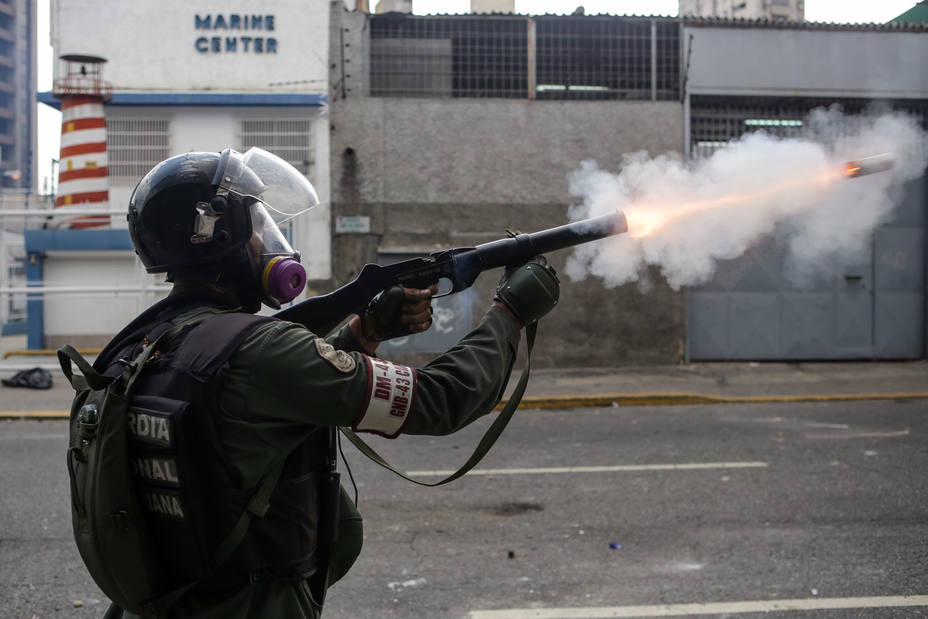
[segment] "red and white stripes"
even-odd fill
[[[55,202],[55,207],[109,208],[107,147],[106,132],[102,98],[97,96],[75,95],[62,98],[62,121],[58,192]],[[71,228],[87,228],[109,225],[109,215],[94,215],[75,218],[68,223]]]

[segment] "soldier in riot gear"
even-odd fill
[[[341,427],[393,437],[401,434],[449,434],[490,412],[501,398],[514,361],[522,327],[544,316],[557,303],[558,285],[553,269],[533,260],[521,267],[531,278],[508,270],[485,317],[456,347],[419,369],[376,358],[378,334],[365,329],[356,315],[332,335],[312,333],[302,325],[275,319],[251,318],[263,303],[274,309],[300,295],[307,277],[299,258],[275,222],[296,216],[319,202],[309,181],[289,164],[260,148],[241,153],[228,149],[218,153],[186,153],[161,162],[139,182],[129,203],[129,230],[139,258],[150,273],[165,273],[174,286],[170,295],[141,314],[111,341],[93,364],[100,373],[120,372],[120,360],[131,359],[163,333],[143,370],[134,393],[135,419],[130,425],[130,453],[149,527],[171,590],[181,588],[165,617],[319,617],[326,588],[345,574],[361,551],[361,516],[336,481],[332,487],[332,428]],[[423,290],[403,289],[399,311],[367,323],[418,333],[430,327],[433,286]],[[266,512],[255,516],[219,566],[214,562],[228,535],[271,477],[276,478]],[[148,433],[166,424],[158,442],[137,432],[143,422]],[[135,616],[113,605],[106,618]],[[338,522],[337,535],[326,529]]]

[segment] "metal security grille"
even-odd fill
[[[114,118],[107,118],[107,144],[108,174],[111,181],[135,183],[158,163],[171,156],[171,120],[167,118],[141,117],[132,117]]]
[[[693,96],[691,102],[691,157],[706,157],[732,140],[757,130],[781,137],[797,137],[806,133],[805,121],[815,108],[827,108],[837,104],[846,116],[851,117],[882,109],[903,112],[918,120],[922,126],[928,128],[928,101],[916,100],[884,101],[875,108],[873,100],[855,99],[780,98]]]
[[[537,22],[537,49],[536,64],[537,99],[677,99],[679,91],[679,37],[677,23],[648,19],[598,17],[538,17]]]
[[[429,17],[392,14],[372,17],[370,36],[370,96],[536,98],[542,100],[588,99],[678,99],[680,90],[680,24],[674,19],[568,16],[451,16]]]
[[[389,15],[372,17],[370,40],[371,96],[468,97],[525,97],[528,89],[528,24],[524,18],[498,17],[453,17],[431,18]]]
[[[653,43],[654,47],[654,66],[655,100],[679,100],[681,96],[681,68],[682,64],[681,37],[681,24],[672,20],[652,20],[654,27]]]
[[[309,172],[313,160],[312,153],[312,140],[311,127],[312,123],[310,119],[242,119],[241,124],[241,133],[239,137],[240,150],[244,151],[252,147],[259,147],[280,157],[305,174]]]

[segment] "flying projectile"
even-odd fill
[[[845,165],[845,174],[847,178],[855,178],[867,175],[886,171],[892,168],[894,164],[894,159],[892,153],[885,153],[848,162]]]

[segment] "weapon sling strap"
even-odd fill
[[[529,325],[525,328],[527,355],[521,376],[512,394],[503,409],[482,437],[469,459],[456,471],[447,477],[437,482],[425,482],[414,478],[395,468],[349,428],[341,427],[341,431],[361,452],[376,463],[413,483],[424,486],[433,487],[443,485],[460,478],[478,464],[491,448],[508,424],[522,399],[527,385],[530,369],[531,356],[534,345],[537,328],[537,322]]]

